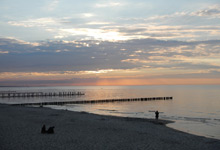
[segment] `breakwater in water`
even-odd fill
[[[73,101],[64,101],[48,102],[33,103],[29,103],[15,104],[12,105],[37,105],[41,106],[46,105],[56,105],[73,104],[89,104],[102,103],[115,102],[119,102],[136,101],[144,101],[161,100],[171,100],[174,98],[172,97],[150,97],[148,98],[133,98],[117,99],[113,99],[97,100],[89,100]]]
[[[0,98],[8,98],[23,97],[48,97],[63,96],[70,96],[81,95],[85,95],[84,93],[78,92],[47,92],[49,93],[45,92],[22,92],[10,91],[6,91],[4,92],[0,92]]]

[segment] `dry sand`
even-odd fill
[[[104,116],[96,115],[83,112],[73,112],[62,110],[55,110],[47,108],[35,108],[19,106],[0,105],[0,150],[76,150],[149,150],[202,150],[220,150],[220,140],[206,138],[185,133],[169,128],[164,125],[168,121],[158,121],[147,119],[124,118],[120,117]],[[40,131],[44,123],[48,129],[49,126],[55,126],[55,134],[41,134]]]

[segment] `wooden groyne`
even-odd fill
[[[81,95],[85,95],[84,93],[78,92],[47,92],[49,93],[41,92],[21,92],[12,91],[8,92],[0,92],[0,98],[8,98],[23,97],[48,97],[63,96],[70,96]]]
[[[113,99],[97,100],[90,100],[74,101],[67,101],[47,102],[33,103],[29,103],[15,104],[12,105],[37,105],[41,106],[46,105],[56,105],[73,104],[90,104],[101,103],[116,102],[120,102],[137,101],[145,101],[162,100],[171,100],[174,98],[172,97],[150,97],[148,98],[134,98],[126,99],[128,98],[124,99]]]

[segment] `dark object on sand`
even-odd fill
[[[48,134],[53,134],[54,132],[54,128],[56,127],[53,126],[51,127],[49,127],[49,129],[47,131]]]
[[[46,130],[46,126],[44,124],[41,130],[42,135],[43,134],[47,134],[45,133],[49,134],[53,134],[54,132],[54,128],[56,127],[53,126],[48,128],[50,129]]]
[[[158,119],[159,117],[159,112],[157,110],[155,113],[155,118]]]
[[[41,133],[44,134],[48,131],[46,131],[46,126],[44,124],[41,130]]]

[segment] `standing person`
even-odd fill
[[[155,113],[155,118],[158,119],[159,117],[159,112],[157,110]]]

